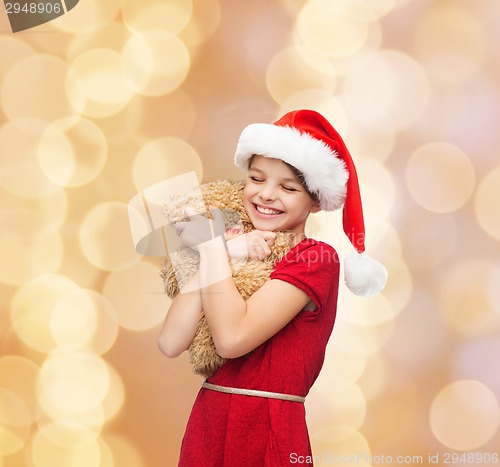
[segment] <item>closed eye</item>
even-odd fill
[[[292,187],[287,186],[283,186],[282,188],[287,191],[292,192],[298,191],[298,190]]]
[[[257,177],[253,176],[249,176],[250,179],[255,182],[263,182],[263,179],[261,179]]]

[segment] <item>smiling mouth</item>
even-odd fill
[[[261,214],[263,214],[269,216],[276,216],[284,213],[281,211],[269,208],[265,208],[257,205],[258,204],[254,204],[255,210]]]

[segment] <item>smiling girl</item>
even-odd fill
[[[257,230],[266,231],[289,231],[294,233],[294,244],[304,237],[305,225],[309,214],[320,211],[320,205],[318,197],[308,192],[296,171],[292,167],[280,160],[259,155],[255,155],[250,158],[248,176],[243,195],[243,205],[252,223]]]
[[[245,302],[239,294],[232,278],[223,235],[206,235],[217,230],[215,225],[220,219],[220,213],[213,209],[213,221],[201,216],[193,216],[179,227],[178,232],[184,246],[198,249],[200,262],[195,293],[181,293],[173,300],[160,336],[159,346],[168,357],[174,357],[186,350],[194,335],[203,309],[219,355],[228,359],[202,386],[193,407],[181,448],[179,465],[193,467],[280,466],[293,464],[295,458],[307,459],[307,465],[312,465],[312,455],[306,423],[304,401],[322,366],[326,347],[335,321],[339,281],[339,260],[333,246],[305,237],[305,227],[309,214],[324,210],[338,209],[344,205],[344,229],[358,253],[364,251],[364,227],[356,173],[345,144],[327,120],[315,111],[301,110],[287,114],[274,124],[255,124],[245,128],[240,138],[235,158],[235,164],[249,172],[243,195],[244,207],[256,230],[251,233],[253,247],[248,256],[262,258],[269,255],[275,231],[290,231],[293,235],[293,247],[274,269],[268,281]],[[385,285],[386,272],[380,265],[372,271],[381,275],[367,288],[362,286],[362,294],[370,296]]]

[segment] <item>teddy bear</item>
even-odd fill
[[[242,198],[245,181],[217,180],[217,181],[205,183],[185,194],[173,197],[163,205],[163,211],[168,223],[172,225],[186,218],[184,211],[187,205],[201,214],[207,213],[210,205],[222,210],[226,231],[226,240],[255,230],[243,206]],[[263,260],[251,260],[244,258],[229,258],[234,284],[245,301],[268,280],[274,267],[288,252],[292,246],[292,236],[290,232],[276,232],[276,237],[269,256]],[[198,270],[199,255],[195,250],[180,247],[171,253],[160,272],[164,283],[165,293],[173,300],[180,290]],[[202,312],[196,333],[188,349],[189,359],[194,373],[208,377],[226,361],[217,352],[205,317]]]

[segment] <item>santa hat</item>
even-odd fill
[[[367,297],[374,295],[384,288],[387,278],[387,271],[380,263],[362,254],[365,249],[365,230],[360,192],[356,170],[350,154],[340,135],[322,115],[312,110],[298,110],[287,113],[273,124],[251,124],[244,129],[239,140],[234,161],[238,167],[247,170],[250,159],[254,154],[283,160],[303,173],[308,190],[319,198],[321,210],[333,211],[343,207],[343,229],[356,251],[347,256],[344,262],[344,275],[347,286],[355,294]]]

